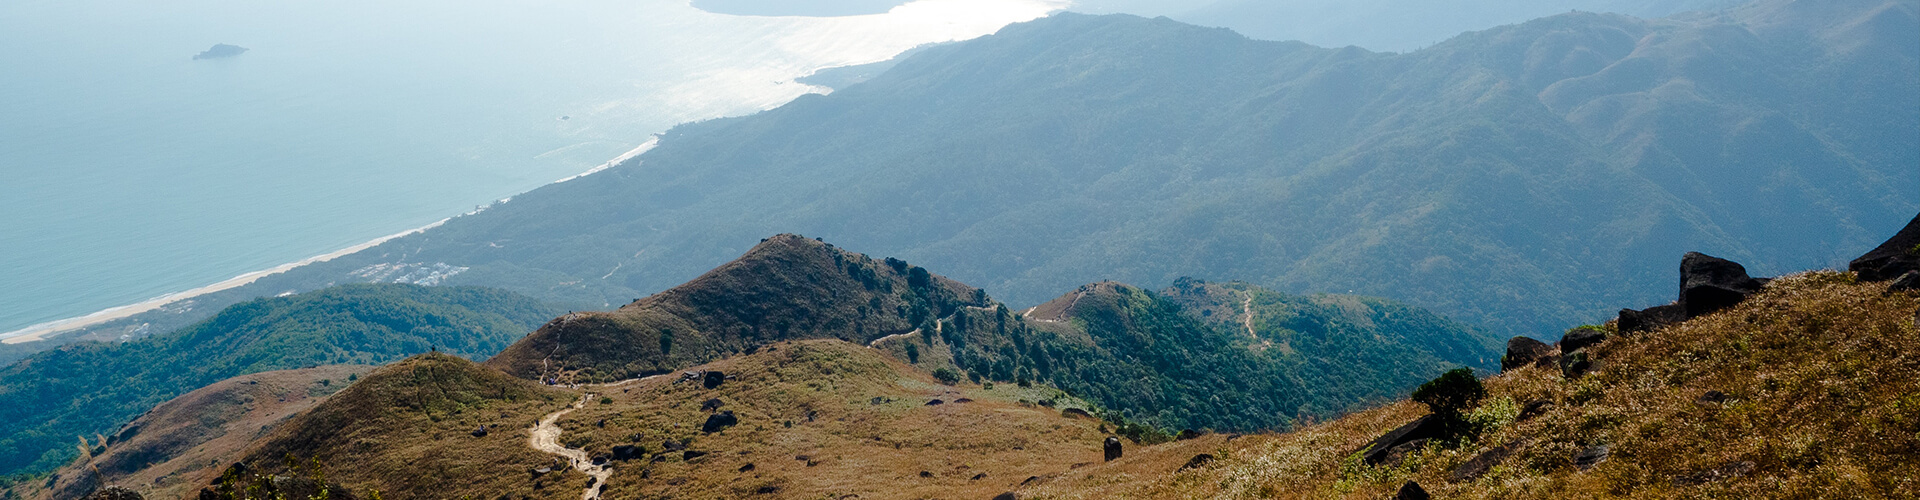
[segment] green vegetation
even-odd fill
[[[1886,283],[1857,283],[1850,274],[1824,271],[1784,276],[1737,306],[1666,328],[1612,338],[1590,348],[1602,368],[1572,380],[1553,367],[1525,367],[1484,380],[1485,400],[1463,416],[1482,432],[1456,442],[1437,442],[1410,453],[1400,465],[1366,466],[1347,459],[1362,445],[1430,410],[1415,401],[1395,403],[1280,435],[1250,437],[1215,452],[1222,460],[1203,470],[1117,481],[1110,471],[1070,473],[1022,496],[1041,498],[1386,498],[1411,479],[1437,498],[1913,498],[1920,494],[1920,465],[1912,455],[1920,441],[1920,375],[1910,354],[1920,347],[1920,325],[1914,324],[1920,293],[1888,293]],[[1472,394],[1466,379],[1450,375],[1435,384],[1461,388],[1440,394]],[[1455,470],[1480,459],[1479,477],[1457,479]],[[1442,408],[1460,408],[1468,398],[1439,398]]]
[[[1462,418],[1467,411],[1477,406],[1480,401],[1486,397],[1486,390],[1470,368],[1461,368],[1448,371],[1440,376],[1419,386],[1411,395],[1412,401],[1427,405],[1431,413],[1447,418],[1456,419]]]
[[[1352,297],[1295,297],[1237,283],[1225,286],[1187,280],[1163,294],[1112,283],[1090,285],[1039,308],[1035,315],[1047,315],[1053,305],[1072,303],[1064,321],[1034,320],[1011,315],[1001,308],[961,310],[941,333],[954,365],[981,379],[1022,384],[1044,382],[1100,405],[1129,438],[1147,442],[1180,429],[1239,431],[1286,429],[1299,417],[1327,418],[1396,396],[1439,372],[1464,365],[1488,368],[1495,356],[1493,337],[1418,309],[1375,299]],[[1209,294],[1259,297],[1251,301],[1257,338],[1249,337],[1243,319],[1202,317],[1200,306]],[[1231,301],[1237,314],[1243,301]]]
[[[39,353],[0,372],[0,432],[0,471],[43,472],[62,465],[74,456],[73,437],[114,433],[119,426],[162,401],[217,381],[243,374],[330,364],[383,364],[414,354],[437,350],[478,358],[493,354],[557,313],[547,306],[510,292],[472,287],[424,287],[412,285],[350,285],[292,296],[261,299],[236,305],[201,323],[167,334],[120,343],[82,342]]]

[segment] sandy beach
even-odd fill
[[[373,247],[393,239],[427,230],[445,223],[448,219],[443,219],[428,225],[382,237],[332,252],[281,265],[264,270],[246,273],[217,283],[185,291],[172,293],[134,304],[110,308],[83,316],[38,324],[10,332],[0,334],[0,343],[13,344],[42,340],[49,335],[94,325],[153,310],[173,302],[246,285],[263,277],[283,272],[309,264],[327,261]]]

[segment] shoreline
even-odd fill
[[[133,304],[113,307],[82,316],[46,322],[0,334],[0,344],[16,344],[44,340],[46,336],[124,318],[156,309],[174,302],[249,284],[261,278],[310,264],[327,261],[364,250],[397,238],[421,232],[445,224],[450,218],[416,228],[378,238],[331,252],[280,265],[263,270],[246,273],[212,284],[179,292],[174,292]]]
[[[154,310],[178,301],[243,286],[264,277],[288,271],[305,265],[328,261],[367,249],[397,238],[426,231],[448,222],[452,218],[445,218],[430,224],[385,236],[338,250],[265,269],[246,273],[212,284],[179,292],[170,293],[132,304],[112,307],[81,316],[45,322],[0,334],[0,344],[17,344],[44,340],[48,336],[124,318]],[[657,146],[660,137],[656,134],[633,149],[578,174],[554,181],[548,184],[558,184],[603,171],[647,152]],[[483,208],[462,215],[478,213]],[[509,197],[496,203],[502,203],[512,199]]]

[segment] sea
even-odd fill
[[[0,333],[176,293],[419,227],[588,170],[632,151],[677,123],[753,113],[823,89],[794,81],[819,69],[880,61],[918,45],[973,38],[1065,8],[1065,0],[919,0],[880,14],[837,17],[787,17],[714,14],[692,7],[687,0],[170,0],[9,0],[0,3],[0,272]],[[247,48],[235,57],[194,59],[217,43]]]

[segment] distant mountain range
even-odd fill
[[[1740,259],[1761,274],[1836,265],[1920,208],[1920,143],[1920,22],[1910,1],[1795,2],[1768,0],[1710,15],[1651,20],[1576,12],[1468,34],[1414,53],[1390,54],[1251,40],[1228,31],[1134,17],[1064,14],[1010,27],[985,39],[924,49],[871,80],[752,116],[681,125],[648,154],[595,175],[542,188],[418,235],[198,300],[202,311],[264,293],[360,281],[366,270],[448,265],[471,268],[447,282],[500,287],[580,309],[605,309],[687,280],[745,250],[739,243],[777,232],[800,232],[941,269],[1012,304],[1036,304],[1078,284],[1109,279],[1158,287],[1182,276],[1235,280],[1289,292],[1346,291],[1407,301],[1501,333],[1544,336],[1607,317],[1616,304],[1646,302],[1670,292],[1664,261],[1691,249]],[[194,317],[154,313],[132,320],[177,327]]]

